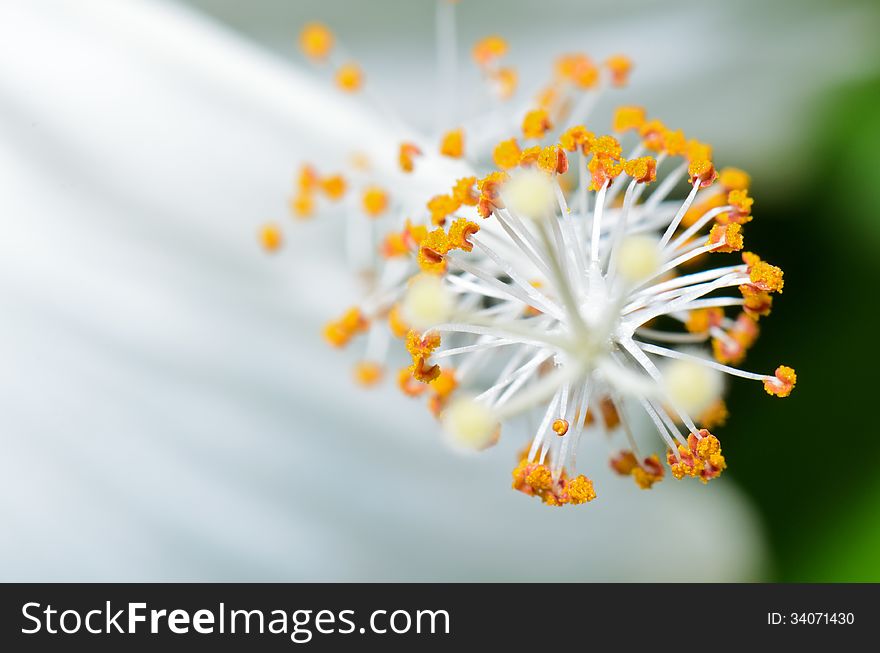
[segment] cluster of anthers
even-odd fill
[[[363,302],[326,326],[325,339],[338,348],[363,334],[368,342],[355,376],[365,385],[380,381],[393,339],[401,340],[411,360],[396,376],[402,392],[412,397],[424,396],[451,444],[461,448],[482,450],[498,441],[501,425],[520,420],[531,427],[532,440],[513,472],[513,487],[550,505],[586,503],[597,496],[591,479],[574,471],[579,441],[585,433],[605,434],[610,448],[617,435],[625,448],[612,448],[610,468],[647,490],[664,477],[661,455],[639,451],[632,425],[637,418],[653,425],[666,447],[665,461],[673,478],[694,477],[706,483],[727,467],[718,438],[708,430],[723,424],[728,414],[722,398],[725,375],[760,382],[768,394],[786,398],[797,381],[794,369],[781,365],[770,375],[738,368],[758,334],[759,320],[770,313],[774,293],[783,292],[783,271],[744,249],[743,229],[753,218],[748,174],[732,167],[716,171],[711,147],[646,116],[642,107],[617,108],[609,134],[597,135],[581,123],[606,89],[626,84],[631,67],[629,59],[616,55],[597,65],[583,53],[559,57],[551,82],[521,109],[505,105],[515,96],[516,71],[498,64],[508,45],[497,36],[476,43],[472,53],[495,99],[490,122],[480,115],[432,138],[402,140],[397,147],[401,188],[429,160],[453,160],[452,177],[437,179],[439,194],[414,200],[366,183],[361,190],[361,209],[381,238],[373,258],[377,270]],[[341,176],[323,178],[306,165],[292,205],[297,216],[310,215],[316,195],[338,200],[347,190]],[[438,7],[438,52],[445,71],[454,48],[453,3],[441,0]],[[310,57],[327,58],[333,39],[325,27],[311,25],[302,33],[302,47]],[[469,125],[480,125],[479,135],[494,130],[493,144],[468,143]],[[687,189],[683,199],[672,199],[680,185]],[[336,76],[343,90],[354,86]]]

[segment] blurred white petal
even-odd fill
[[[4,580],[270,580],[755,579],[764,571],[764,546],[754,512],[728,479],[706,488],[667,481],[649,495],[609,475],[600,442],[580,452],[581,465],[593,475],[601,500],[580,509],[550,510],[508,489],[515,441],[475,458],[462,458],[445,448],[431,419],[391,388],[368,394],[352,387],[347,358],[324,348],[318,337],[321,321],[345,303],[346,276],[338,263],[326,260],[340,229],[329,220],[289,226],[284,254],[268,259],[255,247],[255,229],[265,218],[284,219],[294,164],[317,148],[342,118],[345,130],[365,130],[365,138],[383,140],[382,125],[347,107],[273,55],[175,6],[143,2],[43,2],[0,5],[0,301],[5,311],[0,327],[0,520],[0,577]]]

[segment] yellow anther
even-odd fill
[[[741,225],[737,223],[730,223],[726,225],[716,224],[711,228],[707,244],[714,245],[718,245],[711,251],[715,252],[728,253],[742,250],[743,244],[743,238]]]
[[[312,216],[314,211],[314,201],[313,197],[310,193],[300,192],[295,194],[290,201],[290,209],[294,216],[300,219],[308,218]]]
[[[700,187],[707,187],[711,185],[717,177],[717,173],[711,161],[707,159],[696,159],[691,161],[688,168],[689,180],[692,185],[699,182]]]
[[[457,387],[457,382],[454,369],[450,368],[441,371],[439,376],[430,382],[430,388],[437,396],[443,399],[448,398]]]
[[[442,138],[439,150],[442,155],[453,158],[462,158],[464,150],[464,130],[460,128],[445,132]]]
[[[751,284],[759,290],[766,292],[777,292],[781,293],[784,285],[783,272],[780,268],[760,260],[749,266],[749,275]]]
[[[504,67],[498,69],[492,73],[491,77],[494,83],[499,98],[503,100],[509,99],[515,93],[518,83],[518,75],[515,69],[508,67]]]
[[[477,233],[480,229],[479,225],[464,218],[460,218],[455,220],[449,228],[448,237],[448,241],[449,249],[458,249],[469,252],[473,249],[473,245],[468,238]]]
[[[376,218],[385,212],[388,206],[389,200],[388,194],[382,189],[376,186],[372,186],[365,189],[362,196],[362,206],[365,213],[372,218]]]
[[[460,208],[460,202],[451,195],[446,194],[442,195],[437,195],[433,197],[428,201],[426,206],[430,212],[432,224],[439,226],[444,225],[448,216],[449,216]]]
[[[620,143],[615,137],[608,135],[603,135],[593,141],[591,151],[596,156],[601,157],[605,157],[616,160],[621,158],[622,148]]]
[[[621,133],[630,130],[638,130],[646,123],[646,113],[644,107],[632,106],[623,106],[616,109],[613,119],[612,126],[613,131]]]
[[[727,200],[728,205],[733,207],[728,216],[728,220],[742,224],[751,220],[751,213],[754,200],[749,195],[747,190],[733,190],[728,193]]]
[[[634,453],[629,450],[624,450],[619,453],[610,459],[610,467],[618,474],[622,476],[630,475],[635,468],[638,467],[638,461]]]
[[[691,333],[705,333],[712,327],[720,326],[724,316],[722,309],[714,307],[704,309],[699,309],[690,311],[687,321],[685,323],[685,328]]]
[[[645,458],[643,462],[632,469],[631,474],[637,486],[642,489],[651,489],[654,484],[662,480],[664,472],[658,456],[653,453],[650,457]]]
[[[320,178],[315,168],[309,164],[302,164],[298,173],[296,181],[296,185],[299,191],[303,193],[310,193],[314,191],[319,184]]]
[[[506,54],[508,49],[507,42],[500,36],[493,35],[484,38],[479,41],[473,46],[472,53],[473,59],[479,66],[484,67],[490,66],[498,59]]]
[[[428,389],[426,385],[417,381],[414,378],[410,367],[406,367],[399,370],[397,377],[397,383],[400,390],[409,397],[416,397],[421,395]]]
[[[679,479],[688,476],[698,478],[704,483],[719,476],[726,467],[726,463],[721,451],[720,441],[706,429],[701,429],[696,433],[689,434],[687,441],[687,446],[677,445],[677,456],[671,451],[667,451],[667,461],[670,467],[674,478]]]
[[[606,59],[605,64],[611,74],[611,81],[613,86],[624,86],[627,82],[633,66],[632,61],[626,55],[615,55]]]
[[[438,364],[428,365],[427,361],[435,349],[440,346],[441,342],[439,334],[433,332],[423,336],[414,331],[410,331],[406,337],[406,347],[412,357],[413,363],[409,369],[414,379],[427,384],[438,377],[441,371]]]
[[[645,147],[650,150],[658,152],[663,151],[665,147],[665,136],[668,130],[663,122],[654,118],[653,120],[645,121],[639,126],[639,134]]]
[[[697,444],[696,454],[705,461],[709,460],[713,456],[718,455],[721,451],[720,443],[716,437],[711,434],[700,439]]]
[[[556,64],[556,72],[559,77],[573,84],[580,89],[587,89],[595,86],[598,81],[599,75],[599,71],[590,58],[583,54],[578,53],[574,54],[564,55],[558,58]]]
[[[560,146],[552,145],[541,149],[537,162],[538,168],[548,174],[564,174],[568,169],[568,160],[564,150]]]
[[[720,363],[727,365],[739,365],[743,360],[746,353],[746,348],[737,340],[731,337],[723,339],[717,338],[713,338],[712,343],[713,357]]]
[[[555,419],[552,425],[552,429],[559,437],[566,435],[569,429],[569,423],[566,419]]]
[[[679,156],[684,154],[687,150],[687,140],[684,134],[681,130],[665,130],[663,133],[663,151],[670,156]]]
[[[725,402],[719,399],[701,414],[698,417],[697,422],[707,429],[713,428],[717,426],[724,426],[729,415]]]
[[[444,273],[446,269],[446,262],[444,257],[449,250],[450,246],[446,232],[442,228],[438,228],[433,231],[429,232],[421,242],[419,247],[418,260],[419,265],[423,271],[438,274]]]
[[[498,143],[493,151],[493,159],[496,165],[502,169],[509,169],[518,166],[520,162],[521,151],[516,139],[514,138]]]
[[[543,109],[536,109],[528,112],[523,120],[522,127],[523,136],[527,139],[539,139],[543,138],[546,132],[553,127],[547,111]]]
[[[744,300],[743,309],[749,317],[756,319],[771,314],[773,296],[766,292],[757,289],[749,285],[741,285],[739,289],[743,296]]]
[[[720,171],[718,180],[720,185],[728,191],[739,190],[748,190],[751,180],[749,175],[745,172],[739,169],[731,167],[727,167]]]
[[[693,139],[691,139],[686,143],[684,155],[689,162],[693,162],[703,160],[712,160],[712,149],[709,145]]]
[[[578,149],[585,154],[591,150],[595,137],[593,133],[589,131],[582,125],[576,125],[565,131],[560,137],[560,146],[566,150],[572,152]]]
[[[596,155],[590,161],[588,165],[588,170],[591,174],[591,179],[590,190],[598,191],[611,180],[618,176],[622,172],[624,167],[624,163],[609,156],[604,156]]]
[[[773,377],[764,381],[764,389],[769,394],[780,397],[785,397],[789,396],[795,385],[797,380],[797,376],[793,368],[785,366],[780,366],[776,369]]]
[[[568,483],[566,488],[570,503],[577,505],[589,502],[595,499],[597,495],[594,488],[593,483],[590,479],[582,475],[579,475]]]
[[[503,203],[500,197],[500,190],[502,185],[509,179],[509,175],[504,172],[493,172],[478,182],[478,188],[480,192],[480,196],[477,207],[479,215],[484,218],[488,218],[496,208],[503,208]]]
[[[641,157],[627,161],[624,167],[625,172],[639,183],[652,183],[656,178],[656,160],[650,156]]]
[[[560,100],[561,93],[559,85],[553,84],[544,88],[536,95],[535,100],[537,107],[548,110],[552,110]]]
[[[403,230],[399,232],[392,232],[387,235],[383,241],[380,250],[381,254],[386,258],[391,258],[409,255],[421,242],[427,233],[427,228],[423,225],[414,225],[407,219]]]
[[[363,314],[358,308],[354,307],[347,310],[342,317],[337,320],[329,322],[324,327],[323,334],[328,343],[335,347],[340,348],[348,344],[355,335],[365,332],[369,327],[369,322]]]
[[[394,304],[388,314],[388,321],[389,329],[395,337],[401,338],[405,337],[410,328],[408,324],[402,318],[399,304]]]
[[[479,200],[479,196],[475,193],[475,186],[477,181],[476,177],[467,177],[457,180],[452,189],[452,195],[460,204],[470,206],[476,206]]]
[[[552,485],[552,476],[550,470],[544,465],[537,465],[525,478],[526,483],[535,491],[546,491],[551,489]]]
[[[341,199],[344,195],[347,187],[346,182],[343,176],[339,174],[334,174],[325,177],[320,180],[320,185],[321,189],[327,198],[334,201]]]
[[[358,91],[362,87],[364,76],[362,71],[357,64],[351,62],[342,65],[336,72],[335,78],[337,86],[343,91],[351,93]]]
[[[333,46],[334,40],[332,32],[326,27],[319,23],[309,23],[301,31],[299,40],[300,46],[305,55],[314,60],[323,60],[328,56]]]
[[[398,159],[400,167],[405,173],[411,173],[414,169],[416,156],[422,156],[422,151],[418,146],[410,142],[402,142],[399,148],[399,152]]]
[[[354,372],[354,377],[356,382],[361,385],[367,387],[376,385],[381,379],[383,374],[383,370],[382,366],[375,362],[369,361],[361,361],[355,365]]]
[[[278,250],[282,243],[282,234],[280,229],[276,223],[269,223],[262,226],[259,231],[258,236],[260,244],[266,252],[274,252]]]
[[[539,146],[533,146],[524,149],[521,153],[519,163],[520,166],[525,167],[530,167],[537,163],[543,149]]]

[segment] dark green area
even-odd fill
[[[780,363],[794,366],[798,374],[798,386],[790,398],[755,397],[755,387],[746,383],[734,384],[730,397],[732,419],[724,429],[731,474],[746,488],[764,515],[776,564],[774,581],[880,581],[880,438],[878,434],[878,302],[880,274],[880,79],[856,87],[837,90],[828,105],[818,108],[814,132],[807,135],[817,163],[806,179],[793,179],[783,188],[764,187],[755,179],[756,219],[747,235],[747,245],[786,271],[786,286],[748,359],[748,369],[773,369]]]

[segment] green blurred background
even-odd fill
[[[830,89],[822,101],[808,108],[810,129],[804,133],[805,166],[785,184],[766,184],[758,176],[753,190],[761,205],[755,225],[748,233],[748,245],[771,255],[786,272],[786,286],[749,359],[755,370],[790,361],[798,373],[798,390],[782,405],[768,396],[756,401],[751,388],[734,383],[730,397],[731,419],[725,431],[736,440],[728,447],[731,473],[753,497],[757,508],[764,513],[775,560],[774,578],[785,581],[880,581],[880,474],[876,473],[880,450],[876,420],[878,352],[870,337],[877,318],[877,283],[880,278],[880,165],[880,77]]]

